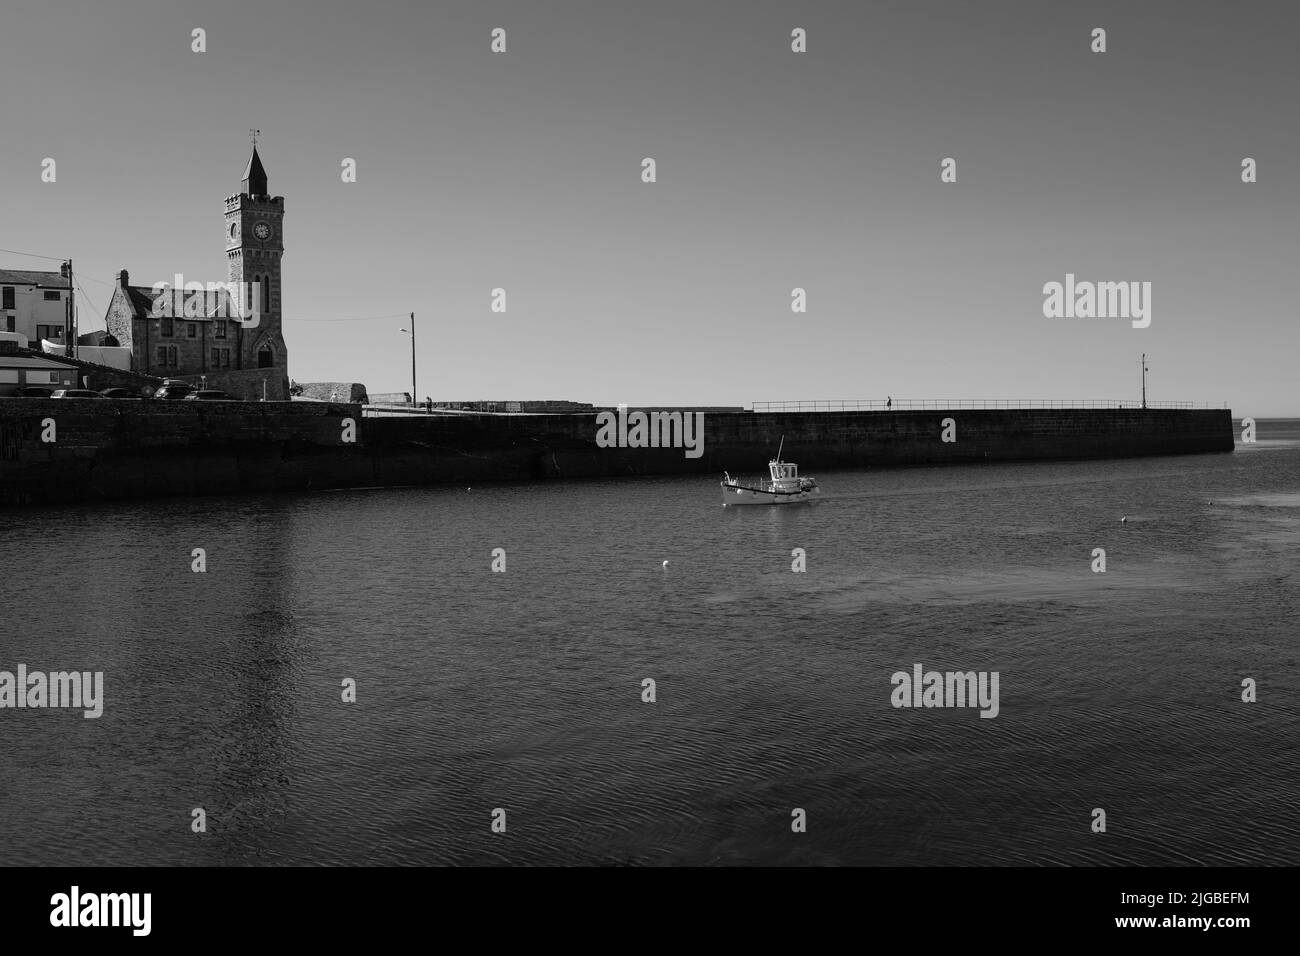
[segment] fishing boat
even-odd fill
[[[723,506],[790,504],[816,500],[820,497],[820,489],[814,478],[798,476],[798,464],[782,461],[783,437],[776,458],[769,461],[769,479],[749,481],[732,477],[725,472],[721,485]]]

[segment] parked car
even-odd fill
[[[185,400],[216,401],[226,401],[233,400],[229,394],[223,391],[214,389],[202,389],[191,393],[185,396]]]
[[[131,389],[122,387],[112,387],[101,390],[99,394],[104,398],[115,399],[138,399],[141,397],[138,393]]]
[[[50,397],[57,399],[99,399],[103,397],[97,392],[87,389],[73,389],[63,388],[54,391]]]
[[[17,389],[12,393],[13,397],[33,397],[50,398],[54,390],[50,387],[36,386],[24,386]]]
[[[162,400],[180,400],[185,398],[188,394],[195,390],[187,383],[167,381],[155,393],[152,398]]]

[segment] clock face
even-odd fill
[[[237,235],[237,231],[238,227],[236,223],[232,222],[229,229],[229,236],[231,240],[235,239]]]
[[[265,241],[271,236],[271,228],[267,223],[259,222],[253,227],[253,233],[258,240]]]

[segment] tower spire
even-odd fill
[[[260,134],[260,130],[250,128],[250,136],[253,146],[251,155],[243,175],[242,190],[243,194],[264,196],[268,195],[267,176],[259,155],[257,151],[257,139]]]

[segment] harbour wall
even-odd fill
[[[543,415],[452,414],[408,417],[363,417],[361,405],[317,402],[146,402],[0,398],[0,505],[30,505],[118,498],[304,490],[348,487],[679,474],[761,474],[784,436],[784,459],[798,463],[804,475],[828,469],[932,465],[1022,460],[1087,459],[1232,451],[1233,434],[1230,410],[1059,409],[704,413],[702,455],[688,458],[683,448],[598,447],[596,413]],[[943,441],[944,419],[953,419],[952,441]]]

